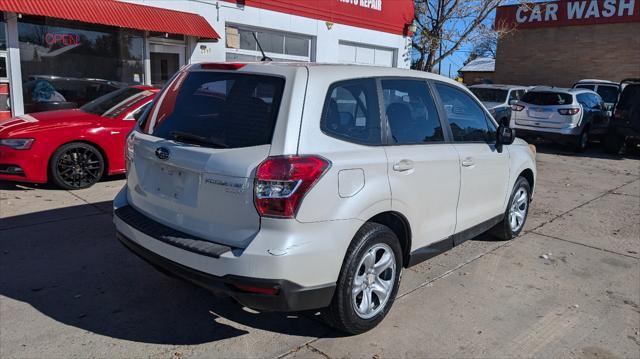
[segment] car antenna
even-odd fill
[[[257,37],[257,36],[256,32],[252,32],[252,34],[262,55],[263,56],[261,60],[261,62],[266,62],[273,61],[273,59],[272,59],[266,55]]]

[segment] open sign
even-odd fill
[[[78,34],[68,33],[46,33],[44,38],[46,45],[52,46],[57,44],[59,45],[68,46],[80,44],[80,37]]]

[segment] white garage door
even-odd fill
[[[395,66],[394,61],[394,50],[390,49],[371,46],[347,43],[339,43],[339,54],[338,58],[340,63],[373,65],[393,67]]]

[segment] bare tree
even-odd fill
[[[497,30],[487,23],[489,15],[500,5],[507,2],[506,0],[474,0],[470,1],[450,0],[414,0],[415,6],[415,16],[416,32],[412,40],[412,45],[414,62],[413,68],[425,71],[432,71],[444,59],[456,51],[464,44],[478,44],[489,38],[495,37],[496,39],[508,30],[503,28]]]

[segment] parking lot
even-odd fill
[[[104,181],[87,190],[64,191],[44,186],[1,184],[0,215],[0,357],[261,357],[312,358],[369,357],[640,357],[640,160],[636,157],[622,158],[606,157],[597,148],[579,156],[563,152],[558,146],[539,146],[536,193],[524,234],[510,242],[500,242],[484,235],[404,272],[399,296],[388,317],[374,331],[348,338],[324,326],[314,313],[294,314],[260,313],[240,307],[227,298],[219,298],[189,284],[164,276],[122,247],[115,239],[109,202],[125,182],[122,177]]]

